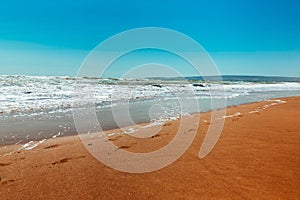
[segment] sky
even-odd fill
[[[2,1],[0,7],[0,75],[14,74],[35,75],[60,75],[75,76],[85,58],[99,43],[116,34],[133,28],[150,27],[162,27],[175,30],[187,35],[202,45],[216,64],[221,74],[226,75],[300,76],[300,0],[272,0],[268,1],[252,0],[197,1],[155,0],[150,1],[126,0],[58,0],[47,1],[33,0],[12,0],[10,1]],[[155,52],[150,54],[146,51],[147,56],[136,55],[127,60],[139,59],[143,63],[143,57],[150,57],[154,60],[165,55]],[[177,68],[187,75],[194,75],[192,71],[180,66],[177,61]],[[110,76],[120,76],[119,71],[117,67],[110,72]],[[126,65],[130,65],[129,60]]]

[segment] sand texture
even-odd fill
[[[221,136],[215,147],[209,155],[202,159],[198,157],[199,151],[208,127],[215,122],[210,120],[210,113],[201,114],[200,125],[195,139],[185,154],[172,164],[158,171],[141,174],[135,174],[122,172],[109,168],[94,158],[84,147],[77,136],[64,137],[48,140],[31,150],[20,150],[9,155],[0,157],[0,199],[153,199],[300,199],[300,97],[293,97],[289,98],[281,98],[286,102],[267,101],[232,107],[227,109],[225,125]],[[109,137],[109,140],[124,150],[134,152],[148,152],[156,150],[167,144],[175,136],[180,120],[166,123],[158,134],[146,139],[135,138],[125,135],[117,135]],[[11,151],[15,146],[1,147],[0,154],[3,155]]]

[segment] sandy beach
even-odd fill
[[[289,98],[280,98],[281,101],[266,101],[231,107],[227,109],[225,125],[221,136],[217,144],[210,154],[202,160],[198,158],[199,151],[209,125],[214,122],[210,120],[210,113],[202,113],[200,123],[195,140],[190,147],[181,158],[172,164],[158,171],[142,174],[134,174],[117,171],[104,165],[89,154],[82,144],[78,136],[62,137],[48,140],[30,151],[21,150],[9,155],[0,157],[0,199],[153,199],[300,199],[300,110],[300,97],[293,97]],[[109,139],[121,148],[133,152],[149,152],[164,146],[174,137],[179,124],[179,120],[166,123],[158,134],[146,139],[139,139],[124,135],[113,136]],[[0,155],[5,154],[16,148],[16,146],[1,147]]]

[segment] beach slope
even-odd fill
[[[21,150],[10,155],[0,157],[0,199],[300,199],[300,97],[293,97],[289,98],[282,98],[278,101],[267,101],[237,106],[228,108],[225,124],[221,137],[212,152],[202,160],[198,158],[199,151],[209,125],[213,123],[210,119],[210,113],[201,113],[201,119],[195,140],[191,146],[181,158],[167,167],[155,172],[142,174],[133,174],[116,171],[102,164],[88,153],[77,136],[63,137],[49,140],[30,151]],[[125,136],[114,136],[110,139],[122,148],[134,152],[143,152],[151,151],[164,145],[173,137],[180,121],[172,121],[165,125],[159,135],[143,140]],[[8,146],[0,150],[1,156],[16,147]]]

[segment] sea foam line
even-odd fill
[[[48,140],[44,138],[45,139],[43,139],[39,141],[30,141],[26,143],[20,147],[15,150],[8,153],[6,153],[2,155],[0,155],[1,158],[1,156],[5,157],[3,156],[8,156],[18,152],[22,150],[31,150],[37,147],[41,144],[45,142],[46,141]],[[60,132],[59,132],[51,137],[53,138],[51,139],[54,139],[58,137],[63,134]],[[17,145],[22,141],[18,141],[20,142],[15,143],[15,145]],[[2,150],[1,148],[0,150]]]
[[[252,114],[259,113],[260,111],[268,109],[268,108],[276,105],[281,104],[287,103],[286,101],[278,99],[274,99],[276,100],[265,100],[268,102],[272,102],[274,103],[267,104],[257,108],[257,109],[254,110],[247,113],[245,114]],[[224,119],[229,118],[238,117],[243,115],[243,113],[237,112],[237,113],[230,115],[226,115],[221,118],[217,118],[220,119]]]

